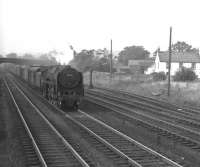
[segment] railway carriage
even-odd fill
[[[41,72],[39,68],[35,73],[35,86],[39,88],[41,87]]]
[[[19,76],[20,74],[20,66],[18,65],[16,65],[12,71],[12,73],[13,73]]]
[[[30,67],[29,70],[29,77],[28,82],[32,85],[39,87],[40,87],[40,76],[38,70],[39,72],[40,67],[38,66],[32,66],[34,67]]]
[[[23,77],[21,78],[27,81],[28,81],[28,67],[25,66],[21,66],[19,70],[20,76],[21,77]]]

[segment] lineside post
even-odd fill
[[[112,51],[112,38],[111,40],[111,47],[110,60],[110,76],[112,79],[112,67],[113,69],[112,65],[113,67],[113,63],[112,56],[113,58]]]
[[[171,41],[172,31],[172,27],[170,27],[170,32],[169,45],[169,54],[168,67],[168,98],[170,95],[170,78],[171,64]]]
[[[90,82],[89,87],[90,89],[94,88],[92,81],[92,77],[93,69],[91,67],[90,72]]]

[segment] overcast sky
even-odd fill
[[[71,44],[78,52],[82,49],[87,49],[110,48],[110,39],[113,38],[113,50],[120,51],[126,46],[137,45],[141,45],[151,52],[156,50],[160,46],[161,50],[167,50],[169,41],[169,28],[171,25],[173,29],[172,40],[174,44],[177,40],[184,41],[196,47],[200,48],[200,3],[196,0],[122,0],[0,0],[0,53],[5,54],[11,52],[23,53],[26,52],[32,53],[37,52],[46,52],[55,49],[66,53],[65,58],[60,58],[64,61],[69,61],[72,57],[69,47]]]

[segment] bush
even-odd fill
[[[192,69],[187,68],[183,67],[181,70],[176,72],[173,78],[175,82],[176,81],[194,81],[197,77],[197,76],[193,70],[192,72]]]
[[[154,72],[153,74],[152,72],[153,80],[156,81],[161,81],[166,80],[166,76],[164,72],[157,72],[159,73]]]

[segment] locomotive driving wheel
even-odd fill
[[[61,101],[59,99],[56,101],[56,105],[59,107],[57,108],[61,108]]]
[[[76,103],[73,108],[74,108],[75,111],[78,111],[78,105]]]

